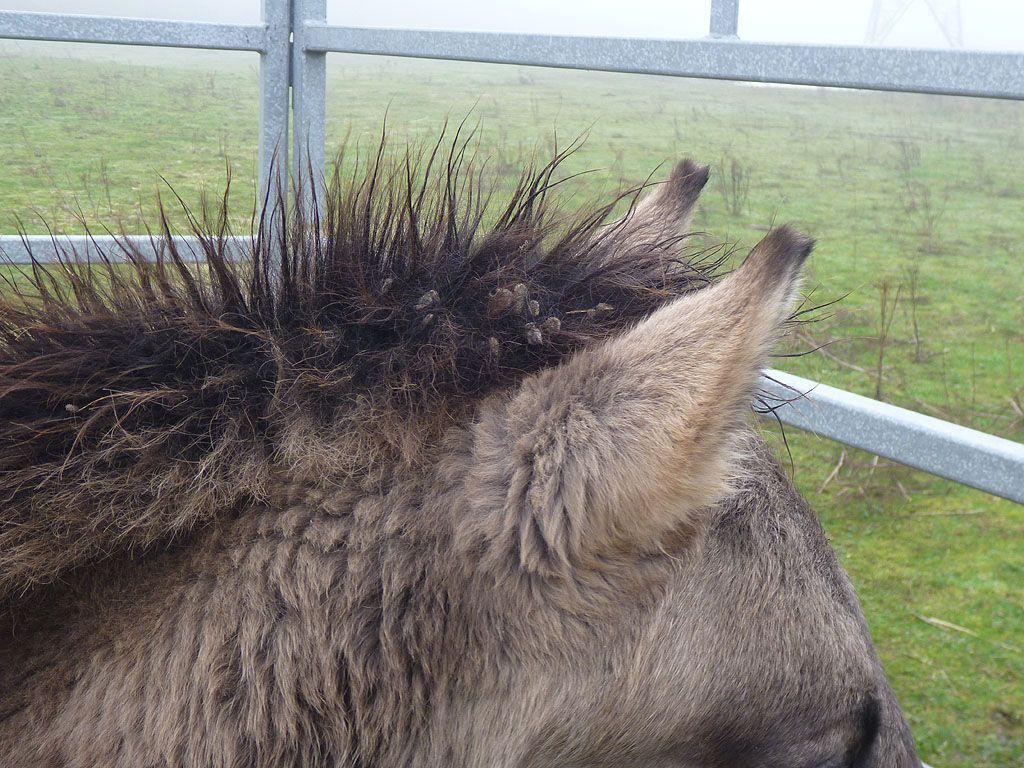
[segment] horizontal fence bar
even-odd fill
[[[907,465],[1019,503],[1024,503],[1024,445],[779,371],[770,369],[762,380],[760,388],[781,403],[774,412],[782,422]]]
[[[265,47],[266,31],[264,25],[250,25],[147,19],[126,17],[28,12],[0,11],[0,38],[46,41],[95,43],[228,50],[263,51]]]
[[[1018,99],[1024,99],[1024,53],[760,43],[726,38],[676,41],[618,38],[358,28],[308,23],[303,38],[307,50],[457,60],[733,80]]]
[[[150,239],[146,236],[76,235],[25,235],[0,235],[0,267],[5,264],[26,265],[34,261],[45,264],[58,262],[62,258],[79,257],[93,259],[105,257],[114,262],[126,261],[124,250],[118,242],[128,240],[146,260],[155,261],[159,252],[164,248],[160,235]],[[203,250],[197,237],[181,236],[173,238],[181,254],[204,261]],[[228,238],[228,249],[235,256],[244,256],[250,252],[250,241],[247,237]]]

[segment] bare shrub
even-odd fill
[[[950,188],[948,184],[938,193],[932,185],[919,178],[922,156],[920,146],[911,140],[901,140],[896,142],[897,150],[896,167],[900,183],[899,200],[904,213],[913,226],[914,233],[924,241],[922,249],[927,252],[934,252],[938,251],[936,236],[938,224],[946,212],[950,194]]]
[[[903,284],[907,291],[907,301],[903,304],[909,317],[909,322],[911,329],[911,340],[914,346],[914,362],[919,363],[924,362],[924,357],[917,310],[922,301],[920,290],[920,268],[917,264],[904,268],[904,279]]]
[[[894,289],[891,278],[887,277],[876,283],[879,294],[879,308],[877,342],[877,354],[875,370],[875,399],[884,400],[883,381],[886,349],[891,326],[900,297],[902,284],[898,283]]]
[[[717,175],[718,188],[729,213],[734,216],[739,216],[746,211],[750,185],[750,171],[734,155],[728,154],[722,158],[720,165],[721,171]]]

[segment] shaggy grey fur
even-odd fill
[[[452,766],[537,768],[619,766],[844,768],[918,765],[910,733],[878,661],[856,597],[810,509],[745,421],[759,370],[791,311],[810,241],[786,227],[769,233],[738,270],[706,289],[684,293],[615,335],[580,346],[561,360],[445,412],[444,429],[417,435],[420,419],[346,420],[338,428],[302,421],[280,439],[278,457],[330,447],[319,462],[254,461],[261,492],[204,515],[189,530],[139,553],[112,551],[7,597],[0,622],[0,765],[12,766],[144,768],[162,766],[235,768]],[[614,237],[634,248],[667,238],[666,220],[688,223],[706,170],[695,185],[668,185],[613,227]],[[375,431],[404,429],[411,439],[376,472],[352,472],[347,453],[372,444]]]

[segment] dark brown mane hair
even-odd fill
[[[186,214],[205,264],[170,237],[172,227],[161,207],[154,262],[125,238],[114,251],[92,261],[67,252],[51,270],[34,261],[23,283],[11,280],[0,299],[0,598],[115,552],[135,550],[182,535],[201,522],[267,492],[270,476],[301,472],[292,447],[300,437],[311,455],[343,431],[375,432],[368,414],[411,426],[427,418],[440,419],[643,318],[671,298],[709,283],[719,262],[705,253],[681,260],[677,237],[658,243],[627,241],[608,220],[619,203],[635,201],[635,194],[570,215],[553,198],[566,152],[523,174],[505,204],[491,205],[479,165],[467,160],[468,140],[440,141],[428,152],[394,157],[384,147],[349,173],[342,158],[322,198],[323,219],[295,209],[275,238],[269,223],[281,217],[281,194],[266,203],[239,257],[232,254],[226,200],[211,214]],[[704,185],[707,169],[686,165],[668,183]]]

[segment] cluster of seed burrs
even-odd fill
[[[485,309],[487,318],[492,321],[509,320],[521,322],[522,337],[529,346],[540,346],[549,341],[562,330],[562,320],[554,314],[542,315],[540,301],[531,298],[527,284],[517,283],[511,288],[498,288],[489,295]],[[437,290],[432,289],[422,294],[412,307],[419,316],[420,327],[430,327],[436,320],[436,311],[440,304],[440,296]],[[602,302],[592,308],[566,311],[564,315],[584,315],[589,320],[599,319],[613,312],[614,308],[609,304]],[[502,343],[495,335],[487,338],[488,351],[495,357],[500,356]],[[390,277],[381,291],[392,286]]]
[[[438,304],[440,297],[436,290],[430,290],[420,297],[414,307],[417,312],[424,312]],[[421,317],[420,324],[425,327],[429,326],[435,321],[435,314],[432,312],[428,312]]]
[[[489,298],[486,310],[488,318],[494,320],[504,317],[514,316],[524,319],[523,333],[528,344],[537,345],[544,343],[545,335],[550,336],[560,332],[562,322],[553,314],[541,320],[541,308],[538,301],[530,298],[527,286],[520,282],[511,289],[499,288]],[[497,340],[492,337],[491,342],[492,349],[497,349]]]

